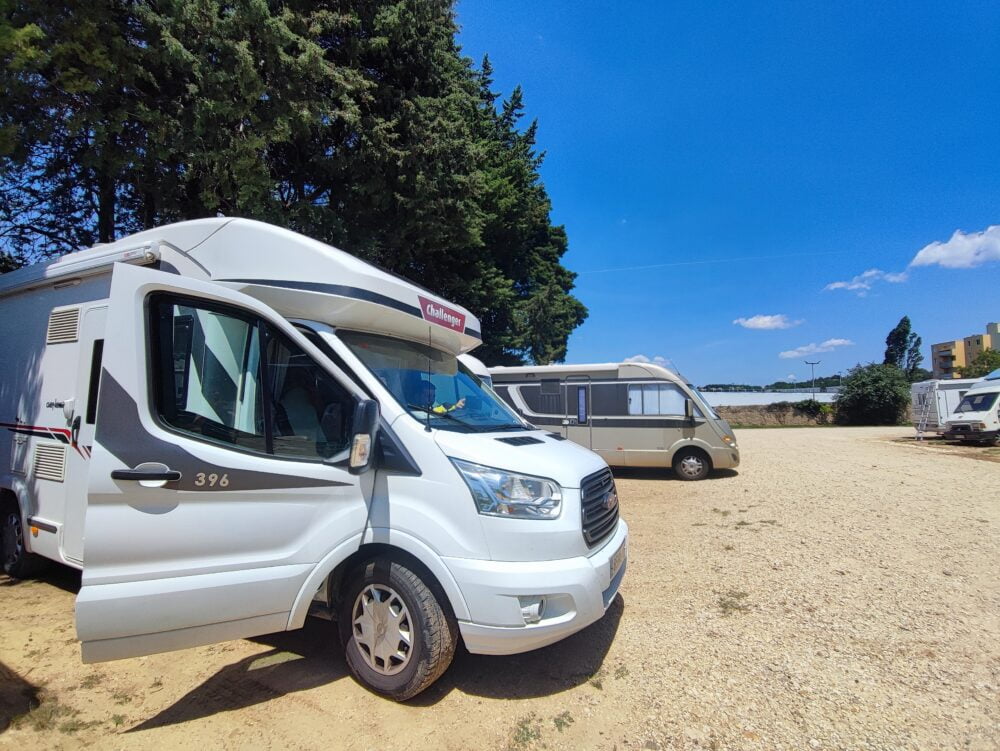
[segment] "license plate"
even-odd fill
[[[614,578],[625,561],[627,556],[627,541],[624,541],[619,548],[613,555],[610,562],[610,578]]]

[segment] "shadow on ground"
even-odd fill
[[[39,704],[39,689],[0,661],[0,733],[4,732],[16,718],[28,713]]]
[[[51,563],[30,579],[16,579],[0,574],[0,587],[36,586],[40,583],[54,586],[71,594],[77,594],[81,585],[81,571],[57,564]]]
[[[614,467],[613,472],[616,479],[655,480],[686,482],[682,480],[670,469],[660,468]],[[730,479],[738,476],[738,471],[734,469],[718,469],[712,471],[705,480],[709,481],[724,480]]]
[[[341,648],[337,640],[335,624],[311,617],[302,629],[259,637],[251,640],[272,647],[271,651],[243,659],[224,668],[157,715],[130,729],[130,733],[182,723],[263,703],[287,694],[316,688],[349,677]],[[460,648],[451,667],[439,681],[409,703],[417,706],[431,706],[456,689],[468,694],[492,698],[523,699],[558,693],[590,680],[600,669],[616,633],[625,605],[620,594],[612,603],[604,618],[582,631],[554,645],[533,652],[505,657],[473,655]]]

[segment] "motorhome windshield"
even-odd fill
[[[722,419],[719,416],[708,402],[702,393],[692,384],[688,384],[688,387],[695,396],[698,403],[702,410],[711,417],[716,420]]]
[[[997,398],[999,392],[987,392],[985,393],[967,394],[961,401],[955,411],[955,413],[968,412],[977,412],[986,411],[992,408]]]
[[[340,330],[337,334],[363,363],[379,378],[396,400],[418,420],[438,429],[466,432],[483,432],[527,429],[524,423],[475,375],[453,355],[422,344],[386,336]]]

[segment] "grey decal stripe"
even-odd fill
[[[233,278],[235,279],[219,279],[214,281],[222,282],[250,284],[316,292],[335,295],[379,304],[424,319],[419,307],[407,304],[394,298],[361,288],[349,286],[314,282],[260,279]],[[471,336],[481,339],[481,332],[466,326],[464,333]]]
[[[183,475],[177,483],[169,483],[167,487],[180,490],[202,492],[225,492],[268,489],[347,486],[353,483],[318,479],[295,475],[239,469],[218,465],[197,457],[176,444],[156,438],[148,433],[141,423],[136,402],[105,368],[101,378],[96,441],[130,469],[145,462],[160,462]],[[229,485],[224,490],[195,486],[196,475],[200,473],[228,474]],[[261,463],[275,460],[262,456]]]

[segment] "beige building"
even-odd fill
[[[992,322],[987,324],[985,333],[972,335],[962,339],[933,344],[931,348],[931,354],[933,377],[937,379],[960,378],[961,374],[956,370],[972,362],[979,353],[986,349],[1000,349],[1000,323]]]

